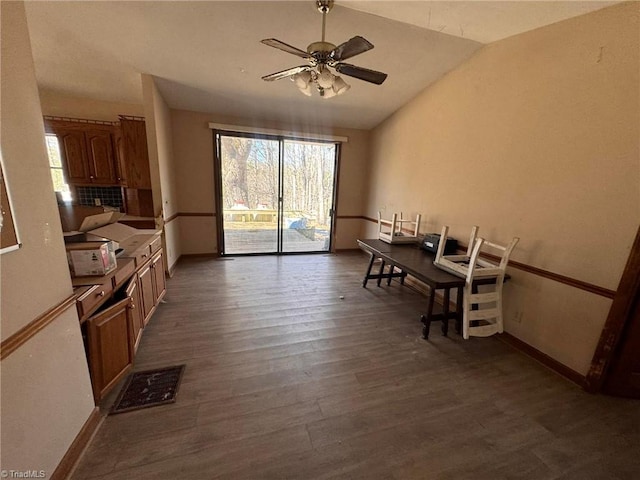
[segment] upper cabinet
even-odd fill
[[[68,182],[73,185],[96,185],[117,186],[121,185],[118,162],[115,152],[114,143],[114,127],[110,125],[90,124],[51,120],[47,122],[47,130],[55,134],[58,138],[65,171]]]
[[[125,210],[130,215],[145,217],[155,217],[145,122],[143,118],[120,115],[118,122],[110,122],[86,120],[61,119],[57,117],[45,117],[46,132],[55,134],[58,139],[66,181],[72,186],[123,186],[122,192]]]
[[[151,189],[151,180],[147,142],[145,122],[140,120],[134,120],[121,116],[118,137],[118,148],[124,169],[124,175],[126,179],[126,186],[131,189]]]
[[[120,181],[120,185],[127,187],[127,180],[125,158],[124,146],[121,127],[118,125],[114,127],[114,144],[116,155],[116,162],[117,174]]]
[[[94,184],[109,185],[120,185],[117,175],[117,163],[113,146],[113,137],[112,132],[90,129],[85,132],[86,143],[88,148],[89,160],[90,178]]]
[[[51,130],[58,138],[61,154],[67,179],[70,184],[81,184],[90,183],[89,165],[88,156],[84,132],[73,128],[56,127],[52,127]]]
[[[153,202],[152,188],[147,141],[145,121],[125,116],[120,116],[116,137],[116,143],[125,182],[124,196],[127,214],[145,217],[155,217]]]

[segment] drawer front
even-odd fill
[[[162,246],[162,241],[160,236],[157,236],[150,244],[150,250],[151,254],[152,254],[158,251]]]
[[[148,245],[147,247],[146,247],[135,252],[135,257],[136,267],[139,268],[151,258],[151,255],[150,250]]]
[[[114,289],[116,289],[125,282],[132,276],[136,268],[135,259],[124,258],[118,260],[118,269],[113,277],[114,281]]]
[[[84,320],[88,316],[110,297],[113,290],[111,279],[107,283],[92,286],[89,290],[80,296],[77,301],[78,312],[80,317]]]

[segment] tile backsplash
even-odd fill
[[[76,199],[78,204],[88,206],[95,206],[95,198],[100,199],[101,205],[115,207],[123,211],[123,201],[121,189],[120,187],[96,187],[90,186],[86,187],[78,186],[76,190],[78,198]]]

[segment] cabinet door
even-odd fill
[[[119,126],[114,129],[114,141],[116,161],[116,175],[118,183],[122,186],[127,186],[126,169],[124,146],[121,129]]]
[[[127,286],[125,291],[126,295],[131,301],[129,307],[132,319],[132,324],[134,343],[134,351],[137,351],[142,334],[144,323],[144,319],[143,304],[141,294],[141,290],[139,286],[139,281],[137,275],[134,275]]]
[[[87,129],[85,133],[88,151],[90,178],[93,184],[110,185],[117,185],[116,168],[116,160],[114,152],[112,136],[109,131]]]
[[[154,281],[154,277],[151,260],[138,272],[140,291],[141,289],[142,305],[144,316],[144,325],[146,326],[154,310],[155,306]]]
[[[154,256],[152,260],[152,264],[154,279],[154,302],[156,306],[160,301],[166,292],[166,283],[162,250]]]
[[[86,145],[84,132],[78,129],[66,128],[56,128],[54,132],[58,138],[60,148],[64,163],[67,182],[71,184],[87,184],[91,182],[88,160],[88,154]]]
[[[151,189],[151,181],[145,121],[121,119],[120,124],[123,145],[122,147],[126,167],[127,187],[135,189]]]
[[[130,299],[126,298],[89,319],[87,328],[89,351],[89,364],[95,401],[102,399],[115,384],[131,369],[134,359],[134,347],[135,343],[132,324],[132,318],[129,308]]]

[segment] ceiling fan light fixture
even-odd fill
[[[312,96],[312,90],[310,84],[307,84],[306,87],[302,88],[298,87],[301,92],[302,93],[307,96]]]
[[[326,15],[333,8],[334,0],[315,0],[316,6],[322,16],[322,35],[321,40],[310,44],[305,51],[274,38],[268,38],[261,41],[263,44],[297,56],[307,60],[308,65],[302,65],[261,77],[266,81],[272,81],[290,77],[304,94],[310,96],[312,84],[318,91],[321,97],[328,98],[345,93],[351,87],[344,80],[330,71],[329,67],[335,69],[337,73],[378,85],[382,85],[388,74],[342,62],[374,48],[373,44],[360,36],[355,36],[337,46],[325,40],[326,22]]]
[[[308,71],[303,71],[293,76],[292,79],[298,88],[302,90],[307,89],[311,80],[311,73]]]
[[[323,68],[319,73],[317,78],[317,82],[320,87],[324,89],[330,89],[334,83],[335,77],[327,68]]]
[[[344,93],[350,89],[350,85],[345,82],[340,76],[335,76],[334,82],[332,88],[336,95],[340,95]]]
[[[326,99],[331,98],[337,95],[333,88],[332,87],[328,88],[325,88],[319,87],[319,91],[320,95],[323,99]]]

